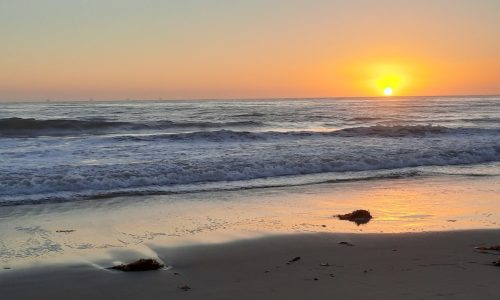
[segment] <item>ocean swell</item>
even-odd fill
[[[204,121],[181,122],[166,120],[144,122],[140,123],[111,121],[102,119],[83,120],[69,119],[58,119],[40,120],[32,118],[20,118],[15,117],[0,119],[0,136],[14,137],[23,136],[31,137],[42,136],[59,136],[81,134],[100,134],[119,131],[148,130],[154,130],[184,128],[215,128],[238,127],[247,127],[262,126],[264,123],[253,121],[202,122]]]
[[[441,134],[467,135],[488,134],[500,134],[500,129],[459,128],[451,128],[440,126],[433,126],[429,125],[421,126],[387,126],[378,125],[366,127],[354,127],[330,131],[266,131],[262,132],[242,131],[226,130],[228,129],[205,131],[199,131],[183,133],[154,134],[148,135],[124,135],[111,138],[117,141],[155,141],[166,140],[171,141],[200,142],[212,141],[213,142],[237,142],[260,141],[271,141],[283,139],[326,138],[331,137],[385,137],[389,138],[408,137],[420,137],[433,136]]]

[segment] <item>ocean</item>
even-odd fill
[[[82,201],[92,199],[96,201],[117,196],[162,195],[211,191],[309,185],[323,183],[399,178],[445,176],[500,176],[500,96],[490,97],[428,97],[244,100],[81,102],[0,103],[0,206]]]

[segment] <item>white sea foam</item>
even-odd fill
[[[135,163],[98,165],[93,164],[73,165],[63,165],[47,168],[20,168],[10,171],[3,169],[0,175],[0,202],[12,196],[30,198],[30,195],[44,194],[48,199],[62,192],[69,193],[68,197],[92,191],[98,194],[115,193],[122,189],[144,193],[156,191],[160,187],[212,182],[224,182],[332,172],[338,173],[360,171],[394,169],[423,166],[440,166],[482,163],[500,161],[500,141],[489,147],[466,146],[461,144],[460,149],[453,148],[428,148],[424,151],[412,151],[408,149],[381,149],[377,148],[360,151],[342,152],[326,148],[309,148],[312,153],[294,153],[290,151],[244,155],[197,157],[191,157],[187,160],[182,159],[177,155],[169,159]]]

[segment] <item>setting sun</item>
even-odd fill
[[[384,95],[389,96],[391,96],[393,93],[393,89],[390,87],[386,87],[384,90]]]

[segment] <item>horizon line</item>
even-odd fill
[[[386,96],[382,95],[378,96],[334,96],[300,97],[240,97],[242,98],[234,97],[208,98],[165,98],[161,97],[153,99],[154,98],[147,98],[139,99],[141,98],[99,99],[90,98],[86,100],[77,99],[73,100],[69,99],[67,100],[63,100],[47,98],[38,100],[0,100],[0,103],[15,103],[19,102],[30,103],[40,102],[44,103],[51,102],[109,102],[132,101],[240,101],[263,100],[321,100],[350,99],[362,99],[360,98],[371,99],[381,98],[388,99],[416,98],[445,97],[443,98],[458,97],[500,97],[500,94],[446,94],[442,95],[406,95]]]

